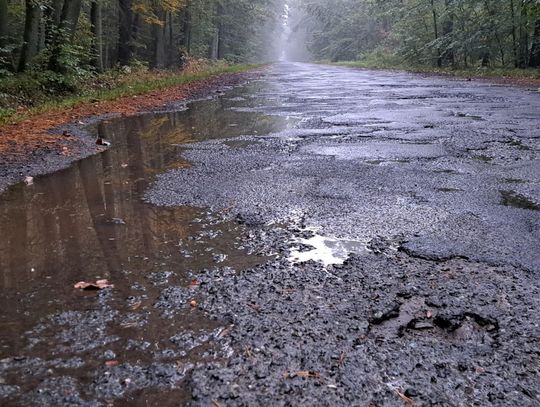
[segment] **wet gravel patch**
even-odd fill
[[[535,405],[539,402],[538,327],[536,316],[540,287],[533,276],[511,267],[493,267],[460,259],[434,262],[410,257],[402,252],[390,254],[353,256],[343,265],[325,268],[315,262],[294,266],[284,261],[277,261],[239,274],[218,272],[203,276],[201,289],[205,294],[201,307],[212,315],[230,317],[233,325],[229,337],[235,353],[226,363],[194,370],[191,381],[195,405],[207,405],[214,399],[225,405],[241,406],[258,404],[267,405],[315,404],[326,405],[401,405],[408,400],[419,405]]]

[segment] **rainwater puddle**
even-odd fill
[[[308,250],[296,249],[291,251],[289,261],[296,263],[306,262],[310,260],[320,262],[326,266],[337,264],[342,264],[348,258],[350,254],[359,254],[367,252],[367,248],[365,243],[359,241],[355,241],[320,235],[317,234],[312,237],[300,239],[295,242],[307,249],[305,246],[309,246],[314,249]]]
[[[314,154],[333,156],[337,159],[347,160],[364,159],[368,159],[372,162],[377,161],[400,160],[406,160],[410,158],[435,158],[445,155],[445,150],[441,145],[433,144],[418,144],[390,142],[366,142],[364,143],[348,143],[341,145],[319,145],[315,144],[304,147],[304,151]]]
[[[55,357],[83,357],[83,366],[69,374],[88,386],[95,379],[90,375],[106,363],[99,355],[109,349],[121,363],[138,363],[158,360],[187,366],[222,354],[212,346],[214,334],[228,323],[208,320],[198,309],[189,306],[189,300],[196,297],[196,291],[189,291],[197,272],[205,268],[230,267],[239,270],[255,266],[266,259],[247,254],[237,241],[245,231],[235,222],[223,222],[212,214],[191,207],[159,208],[143,202],[141,198],[154,176],[168,169],[190,167],[180,156],[183,144],[211,139],[228,139],[242,135],[267,134],[284,130],[291,125],[289,118],[237,111],[230,107],[240,102],[219,98],[195,102],[185,111],[143,115],[105,120],[91,130],[113,144],[109,150],[78,162],[66,169],[50,175],[35,178],[33,185],[18,184],[0,195],[0,304],[0,360],[15,357],[30,357],[45,361]],[[77,281],[94,281],[107,278],[114,286],[111,292],[89,292],[73,289]],[[27,391],[43,377],[25,378],[15,370],[5,375],[0,368],[2,379]],[[164,324],[163,315],[168,309],[159,306],[165,287],[176,288],[164,298],[176,314]],[[185,333],[195,345],[185,348],[185,341],[179,341],[181,349],[174,350],[169,338]],[[100,315],[104,323],[89,317],[92,325],[84,327],[85,318],[92,312]],[[49,317],[68,311],[74,314],[66,320]],[[95,332],[96,338],[91,339],[86,331]],[[232,93],[238,96],[243,91],[236,89]],[[82,337],[89,342],[80,343]]]
[[[507,206],[523,209],[533,210],[538,211],[540,210],[540,205],[532,201],[526,197],[513,191],[500,191],[501,197],[502,197],[501,202],[502,205]]]

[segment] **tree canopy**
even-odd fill
[[[277,52],[273,36],[279,28],[284,5],[282,0],[80,0],[0,0],[0,74],[25,71],[30,69],[45,70],[66,75],[85,70],[101,71],[118,65],[143,64],[158,68],[181,65],[187,56],[240,61],[267,60],[273,58]]]
[[[295,6],[303,11],[304,17],[300,22],[308,31],[308,46],[315,59],[352,60],[373,57],[392,58],[417,65],[464,67],[477,66],[540,67],[540,0],[297,0]]]

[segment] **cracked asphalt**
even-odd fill
[[[25,339],[20,343],[1,341],[0,400],[7,405],[31,405],[352,406],[536,406],[540,404],[540,160],[540,95],[539,91],[394,72],[357,70],[319,65],[282,63],[273,65],[245,85],[188,106],[188,111],[110,121],[100,130],[118,149],[94,158],[97,183],[89,182],[83,165],[72,175],[74,194],[84,188],[90,213],[78,228],[96,231],[95,253],[102,251],[108,260],[100,264],[92,252],[83,256],[89,276],[98,263],[116,287],[81,296],[66,289],[54,291],[59,303],[37,308],[15,299],[31,288],[38,299],[43,286],[17,287],[18,293],[4,300],[9,307],[17,305],[17,315],[35,315],[19,328],[9,328]],[[126,223],[103,226],[102,210],[108,220],[121,218]],[[103,209],[100,192],[103,188],[108,209]],[[110,248],[117,239],[131,242]],[[63,277],[67,285],[78,274]],[[74,202],[73,213],[85,206]]]

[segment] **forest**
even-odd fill
[[[181,72],[186,65],[207,67],[215,61],[221,61],[222,66],[249,63],[264,63],[277,60],[346,62],[370,68],[475,69],[504,69],[503,74],[537,76],[540,65],[540,0],[185,0],[0,0],[0,121],[12,117],[18,109],[47,103],[54,98],[75,95],[102,87],[116,89],[119,82],[134,81],[138,72]]]
[[[187,55],[234,61],[271,59],[271,48],[267,43],[271,38],[280,9],[274,1],[258,0],[254,1],[240,0],[121,0],[115,1],[89,0],[0,0],[0,41],[1,61],[3,72],[20,72],[30,69],[44,69],[64,73],[76,67],[101,71],[118,65],[122,66],[140,63],[156,68],[181,65]]]
[[[540,1],[536,0],[299,0],[292,32],[305,39],[313,59],[337,61],[356,60],[371,60],[374,64],[426,66],[460,68],[481,67],[540,68]]]
[[[273,40],[282,26],[283,4],[281,0],[113,0],[0,0],[0,108],[33,104],[34,99],[45,100],[48,96],[78,92],[103,72],[129,73],[135,70],[182,68],[190,60],[225,60],[229,63],[275,60],[276,44]]]

